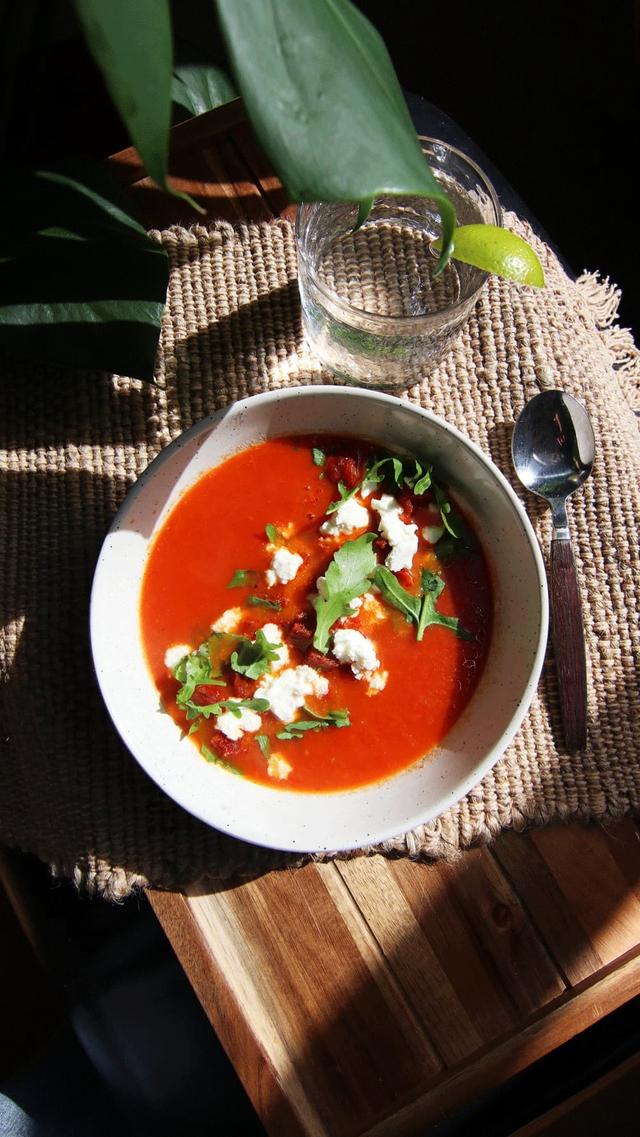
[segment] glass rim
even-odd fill
[[[479,283],[469,295],[459,299],[445,308],[419,315],[392,315],[370,312],[366,309],[356,307],[329,290],[318,277],[312,266],[301,251],[301,215],[303,209],[315,206],[340,204],[336,202],[315,202],[299,202],[296,209],[295,234],[298,256],[304,257],[306,269],[315,287],[331,304],[348,313],[352,313],[360,320],[363,316],[374,317],[383,326],[387,322],[401,329],[441,318],[443,313],[454,313],[474,302],[485,284],[490,273],[480,269],[475,270],[482,275]],[[498,226],[502,227],[503,217],[501,204],[495,189],[488,176],[477,162],[457,147],[439,138],[421,134],[416,136],[425,153],[425,146],[441,146],[461,159],[473,170],[487,192],[493,206]],[[387,194],[379,196],[396,196],[400,198],[411,196],[423,196],[428,199],[428,195]],[[357,202],[344,202],[349,205]]]

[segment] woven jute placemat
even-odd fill
[[[170,256],[171,277],[155,386],[108,375],[62,375],[6,364],[0,387],[0,531],[4,548],[0,560],[2,708],[0,759],[0,840],[36,854],[83,887],[115,899],[146,883],[176,888],[198,878],[241,876],[295,863],[292,858],[227,838],[188,816],[151,783],[120,744],[102,706],[91,671],[87,615],[92,574],[103,537],[125,493],[154,456],[186,427],[234,400],[264,390],[330,380],[302,346],[293,233],[288,222],[175,229],[155,234]],[[637,809],[640,802],[640,759],[638,727],[640,448],[634,411],[639,407],[640,363],[630,335],[616,324],[618,292],[593,274],[570,282],[554,256],[514,215],[506,223],[533,242],[545,267],[547,286],[542,292],[490,280],[468,325],[439,369],[401,396],[437,412],[480,444],[515,485],[509,451],[513,423],[524,402],[542,387],[561,387],[587,404],[598,440],[594,476],[573,500],[571,512],[586,629],[589,689],[589,746],[580,756],[563,753],[553,663],[550,652],[537,697],[512,746],[483,782],[446,815],[379,848],[384,853],[429,858],[450,856],[507,828],[567,819],[605,819]],[[529,496],[525,502],[545,551],[551,535],[549,512]]]

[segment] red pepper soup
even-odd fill
[[[152,544],[143,581],[140,616],[147,661],[165,709],[199,749],[203,761],[221,763],[238,774],[274,788],[314,792],[344,790],[379,781],[411,765],[438,745],[466,706],[481,674],[491,638],[492,598],[488,568],[476,533],[426,461],[354,439],[322,436],[272,439],[238,454],[203,476],[176,504]]]

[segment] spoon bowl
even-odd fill
[[[552,508],[553,536],[551,548],[551,620],[565,742],[568,750],[581,750],[586,744],[586,668],[581,603],[571,545],[565,500],[580,487],[591,473],[595,456],[595,438],[587,410],[574,398],[565,392],[553,390],[542,392],[527,403],[517,420],[512,439],[512,458],[517,475],[526,488],[546,500]]]

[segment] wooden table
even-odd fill
[[[640,840],[633,820],[606,827],[554,826],[520,835],[507,832],[491,847],[471,850],[454,862],[425,865],[376,857],[313,865],[215,889],[191,888],[186,895],[150,892],[149,900],[266,1128],[273,1137],[411,1137],[487,1089],[501,1083],[640,992]],[[263,220],[287,210],[283,192],[256,146],[238,102],[175,129],[172,161],[177,183],[204,204],[210,217]],[[149,226],[195,219],[185,206],[158,193],[143,178],[135,153],[129,150],[112,159]]]

